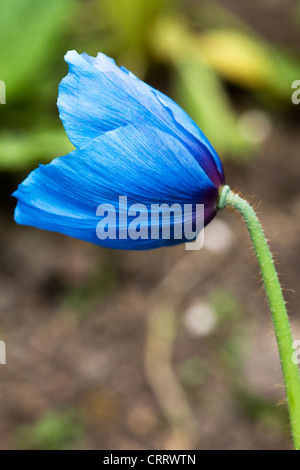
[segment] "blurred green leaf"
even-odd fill
[[[219,28],[215,30],[209,31],[200,36],[199,41],[199,46],[206,59],[218,74],[230,81],[244,87],[254,91],[262,91],[268,95],[274,95],[280,100],[286,100],[290,101],[291,89],[291,84],[296,78],[300,76],[300,62],[298,58],[290,57],[287,53],[273,47],[267,42],[257,36],[246,31]]]
[[[229,152],[235,154],[243,153],[249,148],[249,144],[243,138],[238,127],[238,120],[231,106],[221,82],[216,74],[208,67],[199,60],[192,60],[188,61],[176,62],[177,73],[175,79],[175,98],[199,126],[219,153]]]
[[[61,36],[72,18],[72,14],[76,5],[75,0],[48,0],[44,2],[39,0],[11,0],[0,2],[0,33],[1,55],[1,80],[5,81],[7,89],[7,100],[11,99],[15,93],[25,93],[28,86],[32,88],[37,85],[42,75],[43,67],[52,58]]]
[[[49,162],[52,158],[64,155],[68,153],[74,149],[63,129],[47,127],[43,129],[35,129],[28,132],[20,133],[16,133],[12,131],[4,131],[0,132],[0,170],[22,170],[36,162]]]
[[[76,412],[71,410],[58,413],[51,412],[43,416],[42,418],[32,425],[26,425],[19,427],[16,433],[16,441],[19,449],[26,450],[62,450],[67,448],[83,434],[84,430],[84,425],[81,417]]]
[[[199,65],[200,61],[215,72],[215,74],[237,85],[269,99],[273,98],[273,104],[281,105],[282,101],[290,102],[291,90],[291,84],[300,74],[300,61],[298,57],[294,57],[286,52],[274,47],[256,34],[248,27],[211,27],[202,32],[194,31],[187,20],[175,16],[166,18],[161,17],[157,22],[151,42],[153,49],[161,59],[176,62],[187,60]]]
[[[160,59],[171,62],[176,72],[174,82],[174,97],[201,128],[219,153],[228,152],[238,155],[245,153],[252,145],[243,136],[238,125],[238,118],[229,100],[223,85],[217,74],[208,63],[199,45],[199,33],[189,33],[188,24],[173,18],[165,19],[161,18],[157,23],[152,41],[153,47]]]
[[[100,17],[111,37],[110,46],[110,53],[118,57],[120,61],[140,75],[143,76],[147,68],[149,60],[149,39],[155,20],[167,11],[172,4],[171,0],[101,0],[99,2]]]

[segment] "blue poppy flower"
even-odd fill
[[[58,101],[59,114],[65,129],[76,150],[65,156],[57,158],[47,165],[41,165],[29,175],[13,194],[18,200],[15,212],[15,221],[20,224],[32,226],[65,234],[106,247],[126,249],[146,249],[175,244],[186,241],[185,237],[179,239],[174,236],[175,218],[170,219],[170,239],[145,237],[127,238],[119,235],[134,220],[133,216],[122,218],[124,210],[118,205],[120,196],[126,196],[128,204],[138,204],[148,210],[154,203],[180,206],[193,205],[191,219],[194,224],[197,218],[195,204],[204,204],[204,226],[215,216],[220,187],[225,183],[222,165],[216,152],[201,130],[175,102],[139,79],[123,67],[118,67],[112,59],[100,53],[94,58],[85,53],[79,54],[75,51],[69,51],[65,58],[69,66],[69,73],[60,83]],[[108,213],[97,210],[99,206],[106,208],[115,208],[117,216],[112,221],[117,238],[100,237],[97,228]],[[159,220],[160,230],[164,224]]]

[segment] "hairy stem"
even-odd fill
[[[270,308],[277,341],[284,381],[287,399],[294,445],[296,450],[300,450],[300,377],[298,365],[292,359],[294,351],[293,340],[285,303],[280,284],[271,253],[262,228],[257,216],[255,212],[248,202],[230,190],[229,186],[224,186],[221,188],[218,208],[231,207],[239,211],[246,223],[262,276]]]

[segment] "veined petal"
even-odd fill
[[[97,207],[101,204],[111,204],[116,208],[117,216],[119,209],[119,196],[127,196],[129,204],[137,203],[144,204],[148,211],[151,203],[162,204],[205,204],[205,224],[215,215],[218,191],[204,171],[182,143],[169,134],[153,127],[128,125],[106,133],[94,139],[83,148],[78,149],[63,157],[57,158],[47,165],[42,165],[31,173],[14,194],[18,201],[14,217],[17,223],[59,232],[103,246],[125,249],[145,249],[179,243],[186,240],[143,239],[131,240],[110,239],[100,240],[97,236],[96,229],[100,218],[96,215]],[[117,221],[116,228],[120,228]]]
[[[220,159],[217,153],[210,142],[205,135],[197,125],[183,109],[175,102],[171,98],[157,90],[154,90],[156,95],[163,105],[171,111],[176,122],[181,125],[183,129],[184,129],[194,136],[197,141],[201,142],[203,146],[212,157],[217,168],[220,176],[220,180],[221,184],[224,184],[224,172],[222,164]],[[203,156],[199,156],[199,162]]]
[[[169,98],[143,82],[123,67],[119,68],[112,59],[100,53],[94,58],[84,53],[80,55],[75,51],[69,51],[66,55],[66,60],[69,65],[69,73],[62,81],[59,88],[58,106],[62,122],[71,141],[78,148],[85,146],[89,141],[108,131],[131,124],[138,125],[150,125],[174,136],[182,142],[203,168],[208,176],[215,185],[219,186],[224,183],[224,175],[222,165],[215,151],[212,146],[198,127],[186,113],[174,102]]]

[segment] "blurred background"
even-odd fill
[[[58,82],[68,73],[62,56],[70,49],[94,55],[101,50],[180,103],[204,131],[222,158],[228,183],[249,197],[258,210],[275,255],[289,308],[295,339],[300,339],[299,293],[300,163],[299,107],[291,102],[293,80],[300,80],[300,9],[297,1],[169,0],[12,0],[0,3],[0,79],[6,83],[6,104],[0,105],[0,339],[6,341],[7,365],[0,365],[0,449],[290,449],[291,443],[280,366],[270,318],[255,260],[243,225],[233,213],[220,213],[205,233],[205,248],[199,251],[186,252],[183,246],[142,253],[106,250],[65,236],[16,225],[13,221],[14,199],[9,195],[37,164],[67,153],[72,149],[58,116],[56,104]]]

